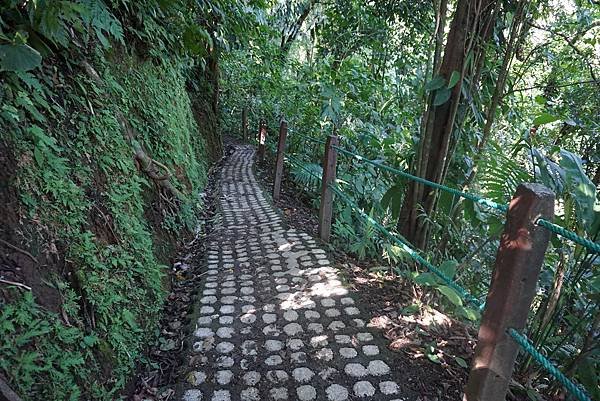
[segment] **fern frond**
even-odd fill
[[[294,161],[291,165],[291,174],[294,181],[302,187],[309,190],[316,191],[320,188],[320,184],[322,175],[322,168],[319,164],[302,161]]]
[[[480,162],[479,169],[479,183],[482,189],[481,192],[487,197],[498,202],[508,202],[512,197],[518,185],[525,182],[529,182],[531,179],[530,175],[521,163],[504,155],[500,149],[494,149],[486,153],[485,158]]]

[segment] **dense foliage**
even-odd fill
[[[241,4],[228,2],[162,1],[29,1],[11,0],[0,5],[0,150],[1,180],[0,279],[0,378],[26,400],[118,399],[149,343],[156,339],[158,318],[167,291],[165,273],[177,245],[195,225],[195,215],[201,205],[198,195],[204,188],[209,162],[220,155],[221,147],[216,124],[215,102],[218,97],[218,51],[228,45],[227,36],[247,29],[251,18],[242,14]]]
[[[335,0],[250,1],[234,0],[101,0],[35,1],[9,0],[0,4],[0,249],[0,378],[26,399],[117,399],[148,342],[152,341],[165,292],[165,268],[183,230],[192,228],[209,162],[221,154],[217,122],[223,131],[239,132],[242,108],[248,110],[252,132],[263,117],[272,133],[282,115],[290,122],[289,153],[296,158],[290,174],[317,201],[324,138],[335,130],[345,148],[435,181],[507,203],[520,182],[544,183],[557,194],[556,223],[596,242],[600,235],[599,47],[600,5],[592,0],[434,0],[430,2]],[[340,155],[337,184],[372,217],[415,243],[426,257],[480,298],[485,297],[504,217],[470,202],[424,188]],[[539,349],[599,399],[599,257],[582,247],[554,236],[544,264],[527,332]],[[402,269],[401,279],[417,283],[414,313],[426,305],[435,305],[467,323],[478,320],[480,312],[466,306],[452,289],[411,263],[405,252],[389,243],[341,202],[335,202],[334,243],[359,256]],[[564,391],[527,358],[520,358],[517,391],[535,400],[559,396]],[[478,4],[480,12],[471,12],[469,4]],[[431,362],[457,363],[440,358]]]
[[[233,132],[239,132],[241,109],[249,110],[251,132],[264,117],[273,133],[282,115],[289,122],[291,143],[288,152],[302,163],[292,163],[291,176],[318,201],[318,185],[313,174],[319,175],[323,148],[301,138],[306,135],[323,141],[335,128],[345,148],[448,185],[482,195],[501,203],[509,202],[519,182],[540,182],[557,194],[556,223],[596,242],[600,232],[600,140],[599,124],[600,94],[598,42],[600,7],[592,1],[532,1],[476,2],[490,6],[476,17],[458,12],[469,2],[440,0],[431,2],[297,0],[274,2],[267,10],[266,21],[245,45],[231,50],[223,57],[223,125]],[[337,184],[372,217],[416,241],[429,259],[479,297],[485,297],[504,216],[447,194],[424,194],[423,203],[411,195],[409,182],[340,155]],[[527,333],[537,346],[598,399],[599,260],[598,255],[555,236],[547,253]],[[336,201],[335,243],[361,256],[388,261],[392,266],[411,259],[379,236],[342,202]],[[418,303],[436,303],[459,318],[477,320],[479,312],[463,305],[458,296],[428,273],[418,273],[407,265],[404,275],[423,287]],[[524,387],[514,389],[534,399],[547,398],[563,391],[536,366],[524,357],[519,367]],[[405,231],[407,209],[425,231],[417,234]],[[447,137],[435,147],[442,131],[433,128],[438,120],[450,126]],[[440,169],[437,178],[418,168],[428,163]],[[464,48],[456,51],[459,34],[465,34]],[[462,17],[465,24],[447,23]],[[465,56],[464,60],[450,60],[457,54]]]

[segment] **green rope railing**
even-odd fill
[[[337,146],[332,146],[339,152],[352,157],[381,169],[423,184],[428,186],[433,187],[470,200],[474,202],[505,213],[509,210],[507,205],[503,205],[489,199],[484,198],[449,187],[438,183],[432,182],[417,176],[410,174],[398,169],[379,162],[373,161],[363,156]],[[543,227],[556,234],[572,241],[595,253],[600,254],[600,244],[591,241],[580,236],[575,233],[545,219],[540,219],[535,223]]]
[[[521,334],[516,329],[511,328],[508,329],[508,333],[521,347],[527,353],[551,375],[569,392],[579,401],[591,401],[591,399],[581,387],[572,381],[559,370],[554,364],[538,351],[536,350],[534,346],[525,335]]]
[[[292,132],[291,134],[290,132],[290,138],[294,139],[295,138],[299,138],[315,143],[319,145],[324,145],[324,143],[323,141],[312,137],[297,133]]]
[[[508,212],[508,206],[500,204],[489,199],[484,198],[465,192],[437,183],[429,181],[420,177],[410,174],[398,169],[379,162],[373,161],[363,156],[334,145],[333,147],[339,152],[363,162],[370,164],[378,168],[412,180],[434,188],[443,190],[450,193],[470,200],[478,204],[503,212]]]
[[[333,192],[354,209],[363,219],[371,224],[383,234],[398,245],[404,250],[414,259],[425,266],[429,270],[441,279],[450,287],[457,291],[462,298],[475,305],[481,310],[484,304],[474,297],[466,290],[426,260],[407,244],[406,242],[395,236],[379,223],[360,209],[357,204],[350,199],[341,189],[334,185],[329,185]],[[536,350],[527,337],[523,335],[511,328],[508,331],[510,335],[521,347],[526,352],[563,386],[570,393],[579,401],[591,401],[591,399],[582,388],[568,378],[549,360]]]
[[[371,224],[382,234],[401,248],[412,258],[424,266],[443,281],[449,287],[456,291],[463,300],[474,305],[482,310],[485,305],[472,295],[468,291],[446,275],[438,268],[429,262],[410,246],[409,242],[394,235],[381,224],[366,213],[336,185],[329,184],[329,188],[353,209],[357,212],[362,219]],[[439,189],[472,201],[478,204],[506,213],[508,210],[508,206],[434,182],[419,177],[379,162],[373,161],[361,155],[352,152],[338,146],[333,146],[337,151],[378,168],[412,180],[434,188]],[[579,401],[591,401],[591,399],[583,389],[566,376],[548,359],[538,351],[526,336],[511,328],[508,333],[522,349],[526,352]],[[588,240],[565,228],[544,219],[538,219],[536,224],[543,227],[556,234],[583,246],[593,252],[600,254],[600,244]],[[302,165],[300,160],[294,156],[288,155],[290,161],[319,181],[323,179]],[[302,135],[295,134],[303,139],[322,144],[319,140]]]
[[[558,235],[568,239],[582,246],[595,253],[600,254],[600,244],[591,241],[582,237],[571,231],[566,229],[563,227],[544,219],[538,219],[536,223],[537,225],[541,226]]]
[[[338,187],[335,185],[329,185],[333,192],[335,193],[353,209],[366,221],[373,225],[377,230],[397,245],[401,247],[409,256],[424,266],[442,280],[446,285],[454,290],[466,301],[474,305],[481,310],[483,304],[466,290],[446,275],[438,268],[425,259],[415,250],[411,247],[409,242],[399,238],[386,229],[385,227],[368,215]]]

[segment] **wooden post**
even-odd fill
[[[520,184],[510,204],[504,229],[497,254],[492,278],[479,330],[478,339],[473,358],[469,377],[462,401],[504,401],[518,352],[518,346],[507,333],[507,329],[512,328],[522,330],[525,326],[535,292],[538,278],[550,237],[550,231],[535,224],[540,217],[551,221],[554,216],[554,194],[544,186],[537,184]]]
[[[265,120],[261,119],[259,126],[258,139],[259,143],[258,144],[258,157],[259,161],[263,161],[265,153],[265,145],[267,133],[267,129]]]
[[[283,172],[285,147],[287,134],[287,122],[282,119],[280,125],[279,136],[277,150],[275,169],[274,183],[273,188],[273,200],[279,200],[280,196],[281,184]]]
[[[248,142],[248,121],[247,119],[248,111],[246,106],[245,105],[242,111],[242,135],[244,142]]]
[[[324,242],[328,242],[331,234],[331,226],[333,207],[333,193],[329,185],[335,183],[336,174],[337,152],[333,146],[337,146],[339,144],[339,140],[335,133],[335,128],[334,130],[334,134],[328,137],[325,148],[323,163],[321,199],[319,214],[319,236]]]

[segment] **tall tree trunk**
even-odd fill
[[[506,47],[490,103],[486,112],[481,138],[476,145],[473,155],[473,166],[463,185],[462,191],[467,191],[470,186],[475,180],[477,172],[477,166],[481,160],[481,156],[491,136],[492,130],[496,115],[497,110],[503,96],[512,61],[520,44],[524,39],[523,31],[527,25],[525,19],[526,8],[530,0],[520,0],[517,5],[514,17],[512,22],[510,34]],[[449,220],[453,221],[462,209],[463,199],[457,199],[450,212]],[[447,230],[442,237],[438,244],[438,249],[441,253],[444,251],[451,233]]]
[[[474,166],[464,184],[465,189],[473,182],[477,171],[475,167],[479,160],[482,151],[485,147],[490,137],[497,109],[503,96],[506,82],[514,55],[519,43],[523,38],[521,32],[524,26],[525,18],[525,10],[528,0],[522,0],[517,4],[517,8],[513,19],[509,41],[507,45],[492,97],[490,105],[487,110],[485,124],[482,132],[481,139],[477,144],[476,151],[474,158]]]
[[[487,35],[486,28],[490,26],[489,18],[494,12],[496,0],[459,0],[450,28],[441,65],[438,73],[448,83],[450,77],[454,71],[460,74],[460,79],[452,89],[449,100],[442,104],[431,107],[424,131],[421,136],[419,154],[415,163],[417,167],[417,175],[434,182],[441,182],[450,159],[450,146],[456,114],[461,98],[462,81],[465,75],[465,62],[467,58],[475,48],[484,48],[480,44]],[[436,192],[410,181],[401,210],[398,226],[401,233],[418,248],[424,249],[428,236],[428,225],[424,216],[431,214],[436,206]]]
[[[434,115],[433,108],[433,96],[426,97],[426,103],[421,123],[420,133],[421,137],[413,164],[414,167],[413,172],[418,176],[423,176],[427,164],[431,140],[431,135],[426,135],[426,130],[432,123]],[[423,185],[411,181],[405,193],[405,197],[399,218],[398,226],[401,231],[411,242],[415,240],[408,234],[416,231],[417,217],[418,211],[404,206],[409,205],[413,205],[416,207],[415,199],[419,198],[423,190]],[[435,44],[433,53],[432,70],[432,76],[436,77],[439,73],[445,28],[446,28],[447,0],[440,0],[437,6],[436,26],[435,35]]]

